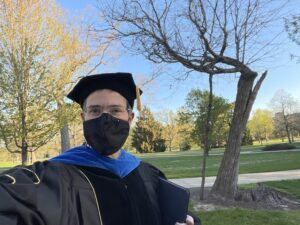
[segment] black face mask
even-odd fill
[[[129,122],[116,118],[111,115],[107,113],[103,113],[100,117],[83,122],[84,135],[88,145],[89,145],[103,155],[110,155],[118,151],[122,147],[126,140],[128,136],[129,132]]]

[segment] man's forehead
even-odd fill
[[[126,101],[125,97],[124,97],[119,93],[115,91],[108,89],[102,89],[92,92],[86,99],[86,104],[89,105],[104,105],[102,104],[111,105],[122,105],[127,102]]]

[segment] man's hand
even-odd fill
[[[194,219],[189,215],[187,215],[186,222],[187,223],[178,223],[178,222],[174,225],[194,225]]]

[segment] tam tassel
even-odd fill
[[[140,90],[138,86],[136,86],[136,93],[137,105],[137,109],[139,112],[140,115],[141,113],[142,106],[141,103]]]

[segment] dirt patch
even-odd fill
[[[212,211],[227,208],[231,208],[236,207],[240,208],[257,209],[280,210],[289,210],[300,209],[300,201],[292,197],[285,193],[272,189],[268,187],[261,186],[253,189],[240,189],[235,200],[229,200],[217,198],[210,195],[210,188],[206,188],[204,194],[204,200],[200,202],[200,188],[194,188],[190,189],[191,196],[191,200],[195,210],[200,211]]]

